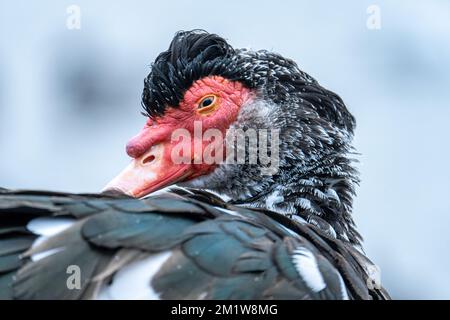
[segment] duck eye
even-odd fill
[[[215,95],[211,94],[206,96],[201,99],[197,106],[197,113],[201,115],[209,115],[213,113],[218,107],[219,105],[218,101],[218,97]]]
[[[215,97],[213,96],[208,96],[204,98],[203,98],[201,102],[199,104],[198,108],[202,108],[210,106],[215,102]]]

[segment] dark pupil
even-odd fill
[[[212,104],[213,102],[213,98],[209,97],[202,101],[201,105],[202,107],[206,107]]]

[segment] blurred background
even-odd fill
[[[273,50],[293,59],[323,85],[339,94],[357,119],[355,144],[359,152],[361,180],[354,211],[356,221],[365,239],[365,248],[370,258],[382,268],[382,282],[394,298],[415,299],[450,299],[450,204],[449,141],[450,109],[450,2],[446,0],[423,1],[355,0],[342,3],[327,1],[209,1],[78,1],[12,1],[0,0],[0,186],[8,188],[31,188],[81,192],[97,192],[129,162],[123,148],[127,139],[139,131],[145,120],[141,114],[140,100],[144,77],[148,74],[150,64],[159,52],[166,50],[174,33],[181,29],[202,28],[225,37],[233,46]],[[79,28],[72,19],[79,8],[80,13]]]

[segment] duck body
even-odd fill
[[[305,221],[290,219],[273,211],[249,209],[228,204],[209,192],[190,189],[178,188],[141,200],[101,195],[85,195],[30,191],[0,191],[0,296],[4,299],[384,299],[389,297],[382,288],[370,288],[371,281],[369,271],[373,264],[352,246],[331,237]]]

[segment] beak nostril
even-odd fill
[[[142,162],[143,165],[150,163],[155,160],[155,156],[154,155],[150,155],[146,157],[145,157]]]

